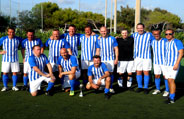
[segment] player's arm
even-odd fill
[[[23,59],[23,64],[25,61],[25,49],[23,48],[22,47],[21,51]]]
[[[6,53],[6,51],[0,51],[0,53],[1,55]]]
[[[72,52],[70,48],[67,49],[69,55],[72,55]]]
[[[118,47],[116,47],[118,46],[114,47],[115,53],[115,59],[114,64],[117,64],[118,63],[119,51]]]
[[[53,74],[52,67],[50,63],[47,63],[47,65],[50,77],[51,77],[51,79],[55,80],[55,76]]]
[[[96,51],[96,55],[100,55],[100,48],[97,48]]]
[[[71,71],[66,72],[62,72],[62,75],[66,75],[75,74],[77,67],[75,67],[77,66],[73,67],[72,66]]]
[[[44,47],[41,47],[41,54],[44,54]]]
[[[5,37],[0,38],[0,46],[4,45],[3,44],[4,38]],[[1,55],[6,53],[6,51],[0,51],[0,53]]]
[[[62,78],[62,70],[63,72],[62,66],[58,64],[59,77],[60,78]]]
[[[88,76],[88,80],[90,84],[93,84],[92,77],[93,76]]]
[[[50,77],[50,74],[48,75],[44,73],[36,66],[33,67],[33,68],[35,72],[36,72],[40,75],[47,77]]]
[[[177,70],[179,67],[180,62],[183,56],[183,49],[181,49],[177,52],[179,52],[179,54],[176,62],[173,68],[173,70]]]

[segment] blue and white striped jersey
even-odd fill
[[[110,61],[115,59],[115,56],[114,47],[117,47],[118,45],[117,41],[116,40],[113,36],[109,36],[105,38],[101,37],[101,38],[97,40],[96,44],[96,48],[100,48],[100,52],[101,60],[104,61]]]
[[[77,67],[77,71],[79,71],[79,67],[78,62],[76,56],[70,55],[69,56],[67,60],[65,60],[61,55],[58,59],[57,63],[59,66],[60,64],[64,72],[66,72],[71,71],[72,67]]]
[[[159,39],[161,40],[155,40],[157,39],[152,40],[152,44],[151,42],[152,46],[153,52],[153,60],[154,64],[161,65],[165,65],[165,61],[166,51],[166,45],[167,39],[163,38]]]
[[[95,56],[96,50],[96,42],[98,38],[98,36],[97,35],[91,36],[88,38],[84,35],[83,34],[80,38],[81,48],[81,60],[85,61],[83,60],[85,60],[89,61],[93,59],[94,54]]]
[[[2,55],[2,62],[17,62],[19,60],[18,57],[18,48],[22,41],[22,39],[18,37],[15,36],[14,38],[10,39],[9,40],[8,36],[4,36],[6,37],[2,37],[0,40],[0,46],[4,45],[3,46],[3,50],[7,52],[6,53]]]
[[[28,62],[28,57],[32,55],[33,55],[33,54],[32,50],[33,46],[38,45],[40,45],[40,47],[43,47],[43,43],[42,43],[41,39],[34,39],[31,41],[27,40],[29,39],[25,39],[23,40],[21,46],[22,44],[22,48],[26,50],[25,55],[25,62]]]
[[[105,64],[103,63],[102,62],[99,66],[99,67],[96,68],[94,65],[94,64],[88,67],[88,76],[92,76],[94,80],[95,79],[98,79],[104,75],[107,70],[108,72],[108,70]]]
[[[151,33],[147,32],[149,33],[146,32],[142,34],[139,34],[138,32],[134,32],[136,33],[133,33],[134,43],[134,58],[150,59],[151,59],[151,50],[150,48],[152,39],[154,39],[154,38]]]
[[[77,58],[78,54],[78,47],[80,44],[80,38],[81,34],[75,34],[74,36],[70,36],[69,33],[64,33],[66,34],[62,34],[60,37],[65,39],[68,43],[70,46],[71,52],[72,50],[72,55],[76,56]]]
[[[31,81],[32,81],[37,79],[41,77],[42,76],[38,74],[33,68],[35,66],[39,68],[43,73],[44,71],[44,67],[45,69],[46,64],[50,63],[49,62],[47,58],[44,54],[41,54],[40,57],[37,57],[33,55],[31,56],[29,56],[28,60],[29,66],[30,64],[30,69],[28,74],[30,82]]]
[[[183,45],[181,41],[177,39],[174,39],[170,41],[167,40],[166,45],[166,66],[174,66],[178,58],[179,54],[179,52],[178,51],[182,49],[183,49]]]
[[[45,44],[46,47],[49,47],[49,55],[48,59],[49,57],[49,62],[52,63],[57,63],[57,61],[60,55],[60,50],[63,48],[68,48],[66,49],[70,48],[68,43],[67,43],[65,39],[55,40],[48,39]]]

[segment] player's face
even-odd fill
[[[32,32],[28,32],[27,35],[28,40],[33,40],[34,38],[34,33]]]
[[[98,67],[99,66],[101,62],[100,58],[94,58],[93,60],[95,68],[96,67]]]
[[[107,29],[104,27],[103,26],[100,30],[100,33],[102,37],[106,37],[107,35]]]
[[[76,31],[75,27],[69,27],[69,35],[73,36],[75,33],[75,29]]]
[[[60,37],[59,31],[53,31],[52,35],[54,40],[58,40]]]
[[[85,28],[85,34],[89,36],[93,33],[92,32],[91,28],[87,28],[89,27]]]
[[[124,40],[125,39],[128,37],[128,33],[127,30],[123,30],[121,33],[121,34]]]
[[[143,34],[144,33],[144,29],[143,25],[137,25],[137,30],[139,34]]]
[[[165,32],[165,36],[168,40],[172,40],[174,38],[174,34],[172,30],[168,30]]]
[[[38,46],[36,47],[34,47],[33,51],[35,56],[40,56],[41,52],[41,48]]]
[[[153,31],[152,33],[156,40],[159,40],[161,38],[160,35],[160,31]]]
[[[68,55],[68,51],[65,49],[61,49],[61,53],[60,51],[62,57],[65,59],[67,59]]]
[[[9,38],[13,38],[15,35],[15,31],[12,29],[8,29],[8,36]]]

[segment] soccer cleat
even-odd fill
[[[70,91],[69,96],[74,96],[74,91]]]
[[[123,81],[124,80],[120,79],[116,81],[118,82],[118,86],[122,88],[123,86]]]
[[[167,104],[171,104],[175,103],[175,100],[173,99],[168,98],[165,102]]]
[[[152,94],[155,95],[160,93],[161,91],[157,89],[155,90],[154,91]]]
[[[113,88],[110,88],[109,91],[111,93],[115,93],[115,92]]]
[[[144,90],[141,88],[139,88],[135,91],[138,93],[139,93]]]
[[[144,94],[148,94],[149,92],[149,90],[148,89],[144,89]]]
[[[130,88],[132,84],[132,82],[131,81],[127,81],[127,87]]]
[[[4,87],[0,90],[3,92],[7,91],[9,89],[6,87]]]
[[[100,91],[104,90],[104,87],[100,86],[98,90]]]
[[[105,94],[105,99],[108,99],[106,100],[110,99],[110,95],[111,97],[110,93],[105,93],[104,96]]]
[[[11,90],[15,91],[19,91],[19,89],[15,86],[11,88],[13,89]]]
[[[165,91],[164,90],[163,97],[165,97],[169,96],[169,92]]]

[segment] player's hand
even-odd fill
[[[91,84],[94,89],[98,89],[100,87],[98,85],[91,83],[93,84]]]
[[[99,36],[98,38],[100,41],[101,37],[101,36]]]
[[[6,54],[6,51],[1,51],[0,54]]]
[[[97,82],[97,85],[100,86],[101,84],[101,78],[99,78]]]
[[[54,75],[53,74],[50,76],[52,80],[55,80],[56,79]]]
[[[52,36],[50,36],[50,39],[53,40],[55,38]]]
[[[118,64],[118,60],[116,58],[114,61],[115,66],[116,65]]]
[[[61,77],[63,76],[61,72],[59,75],[59,78],[63,78]]]
[[[25,62],[25,58],[23,58],[23,64]]]
[[[49,78],[50,76],[50,74],[46,74],[45,77]]]
[[[96,35],[95,31],[94,33],[93,31],[91,35],[93,36]]]
[[[175,64],[173,68],[173,70],[177,70],[179,68],[179,64]]]
[[[116,39],[121,37],[118,36],[115,37]]]

